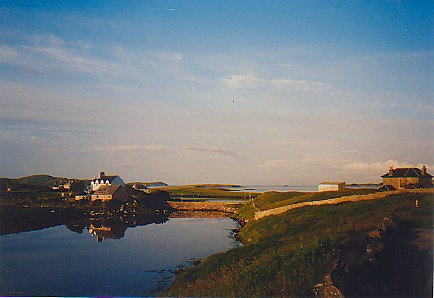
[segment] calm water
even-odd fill
[[[300,186],[295,185],[275,186],[268,186],[248,185],[241,185],[243,186],[233,187],[220,187],[223,189],[232,190],[230,191],[248,192],[252,192],[261,193],[270,191],[283,192],[295,191],[304,192],[317,192],[318,190],[318,185],[308,185]],[[151,189],[155,189],[164,188],[158,186],[156,187],[150,187]],[[171,186],[184,186],[182,185],[168,185]]]
[[[283,192],[295,191],[304,192],[317,192],[318,190],[318,186],[316,185],[292,186],[294,185],[282,186],[255,186],[257,185],[250,186],[246,186],[244,185],[240,187],[225,188],[234,191],[249,192],[253,192],[262,193],[270,191]]]
[[[162,224],[153,224],[131,228],[99,225],[86,227],[82,233],[73,232],[64,226],[58,226],[42,230],[9,235],[0,237],[0,295],[42,296],[133,296],[154,295],[168,286],[175,276],[176,268],[190,266],[192,260],[203,258],[214,253],[227,250],[238,245],[231,236],[231,230],[239,227],[236,222],[228,218],[174,218]]]

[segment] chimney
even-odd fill
[[[390,166],[389,169],[389,176],[393,176],[393,175],[394,169],[393,171],[393,166]]]
[[[100,171],[100,177],[101,179],[104,175],[105,177],[105,172],[104,171]]]
[[[422,175],[425,176],[426,174],[426,167],[424,164],[422,167]]]

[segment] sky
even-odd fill
[[[324,181],[379,182],[390,166],[399,167],[427,165],[428,172],[434,174],[433,1],[198,1],[37,1],[1,0],[0,6],[0,176],[12,178],[41,173],[72,178],[93,178],[102,170],[111,174],[118,174],[126,181],[163,181],[170,184],[229,183],[248,185],[314,185]]]

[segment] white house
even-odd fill
[[[99,178],[95,178],[91,181],[90,186],[90,191],[94,191],[98,190],[102,185],[110,186],[108,185],[119,185],[125,187],[125,184],[121,177],[117,175],[105,175],[105,171],[101,171],[100,174]]]
[[[318,185],[318,190],[319,192],[326,191],[337,191],[344,190],[345,188],[345,182],[323,182]]]
[[[128,197],[126,190],[124,181],[117,175],[107,175],[101,170],[99,178],[94,178],[88,187],[88,193],[84,194],[78,194],[75,196],[75,200],[89,200],[92,202],[98,200],[105,202],[113,200],[126,201]]]

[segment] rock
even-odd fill
[[[330,272],[325,275],[322,282],[314,287],[314,293],[315,297],[345,297],[344,293],[346,276],[348,272],[348,269],[344,263],[338,259],[335,262]]]

